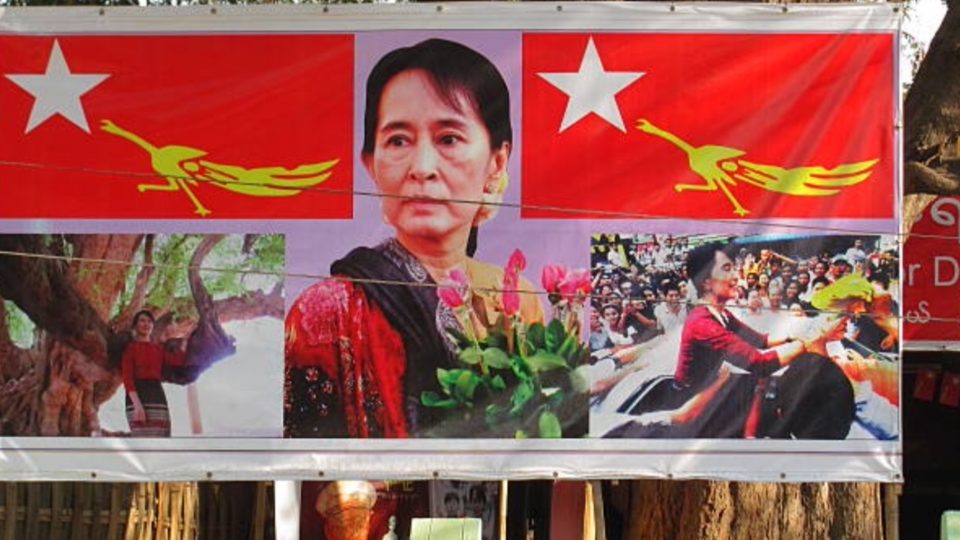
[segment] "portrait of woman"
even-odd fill
[[[419,398],[424,391],[440,391],[436,370],[455,367],[454,346],[447,335],[463,331],[449,307],[438,301],[436,287],[454,271],[463,272],[473,289],[468,304],[479,327],[496,320],[500,297],[493,289],[501,288],[504,270],[473,258],[482,224],[493,216],[507,183],[506,167],[513,147],[508,88],[500,72],[486,57],[463,44],[441,39],[431,39],[391,51],[380,59],[367,76],[361,161],[379,194],[382,218],[394,235],[374,247],[359,247],[331,265],[330,274],[344,279],[323,280],[307,288],[290,307],[286,323],[285,437],[434,437],[444,410],[422,406]],[[542,320],[543,312],[536,294],[521,294],[520,316],[526,321]],[[533,291],[532,284],[521,278],[520,289]]]
[[[186,339],[180,340],[181,350],[171,352],[152,340],[155,321],[153,314],[144,310],[135,314],[132,325],[132,340],[124,350],[121,363],[121,373],[126,395],[126,416],[133,437],[170,437],[171,425],[168,403],[161,382],[164,365],[182,365],[185,358]]]

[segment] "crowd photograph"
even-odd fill
[[[591,238],[592,297],[590,313],[591,387],[590,432],[593,437],[632,438],[860,439],[891,440],[898,439],[899,304],[899,255],[895,238],[875,235],[837,236],[786,234],[751,236],[711,235],[684,236],[597,234]]]

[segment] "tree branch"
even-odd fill
[[[147,295],[147,286],[156,269],[153,265],[153,255],[155,235],[149,234],[145,237],[143,264],[137,275],[130,300],[117,316],[110,323],[111,328],[116,332],[128,327],[131,325],[133,316],[136,312],[142,309]]]
[[[83,353],[96,364],[109,369],[107,350],[108,328],[97,312],[77,290],[69,276],[68,265],[62,261],[18,255],[0,255],[0,295],[15,303],[35,324],[66,344]],[[39,235],[0,235],[0,250],[32,254],[50,254],[49,249],[44,243],[44,237]]]

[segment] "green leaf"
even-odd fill
[[[457,407],[458,403],[455,399],[443,397],[432,391],[424,391],[421,395],[421,402],[424,406],[428,407],[446,409],[452,409]]]
[[[558,417],[552,412],[548,410],[544,410],[540,415],[538,423],[539,431],[539,436],[542,438],[558,438],[562,437],[562,429]]]
[[[527,330],[526,338],[528,343],[532,344],[537,349],[545,348],[545,334],[546,330],[543,324],[539,323],[531,324]]]
[[[481,349],[474,347],[470,347],[460,351],[459,355],[459,359],[466,364],[471,365],[477,365],[484,357],[483,351]]]
[[[507,342],[506,337],[500,330],[492,332],[485,338],[480,342],[483,345],[488,348],[493,347],[502,349],[506,348]]]
[[[456,382],[457,374],[455,372],[460,370],[446,370],[438,367],[437,372],[437,379],[446,395],[452,395],[453,391],[453,386]]]
[[[466,401],[472,400],[476,390],[482,379],[475,373],[469,370],[460,370],[461,372],[458,377],[454,389],[455,387],[454,398],[461,398]]]
[[[511,360],[511,368],[516,377],[522,380],[528,380],[534,374],[526,360],[519,356],[513,356]]]
[[[530,368],[534,372],[541,372],[548,371],[560,368],[566,368],[567,364],[564,358],[557,354],[543,350],[539,350],[533,355],[527,358],[526,361]]]
[[[556,352],[561,345],[566,335],[566,333],[562,323],[554,318],[549,324],[546,330],[545,341],[545,349],[550,352]]]
[[[573,334],[569,334],[563,341],[557,352],[561,356],[568,361],[571,360],[577,351],[577,346],[579,342],[578,337]]]
[[[515,433],[514,438],[518,440],[523,440],[528,438],[528,437],[527,433],[523,430],[522,429],[518,429]]]
[[[509,412],[512,416],[519,416],[526,405],[534,396],[534,383],[530,380],[523,380],[516,388],[511,398],[511,404],[512,406]]]
[[[490,381],[490,387],[497,391],[502,391],[506,389],[506,383],[500,375],[495,375]]]
[[[498,348],[489,348],[482,351],[482,358],[487,367],[498,369],[506,369],[510,367],[510,359],[504,351]]]

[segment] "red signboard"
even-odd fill
[[[904,249],[904,303],[903,308],[905,345],[909,348],[933,348],[952,347],[960,345],[960,303],[958,299],[960,282],[960,197],[940,197],[927,207],[922,218],[913,227]]]

